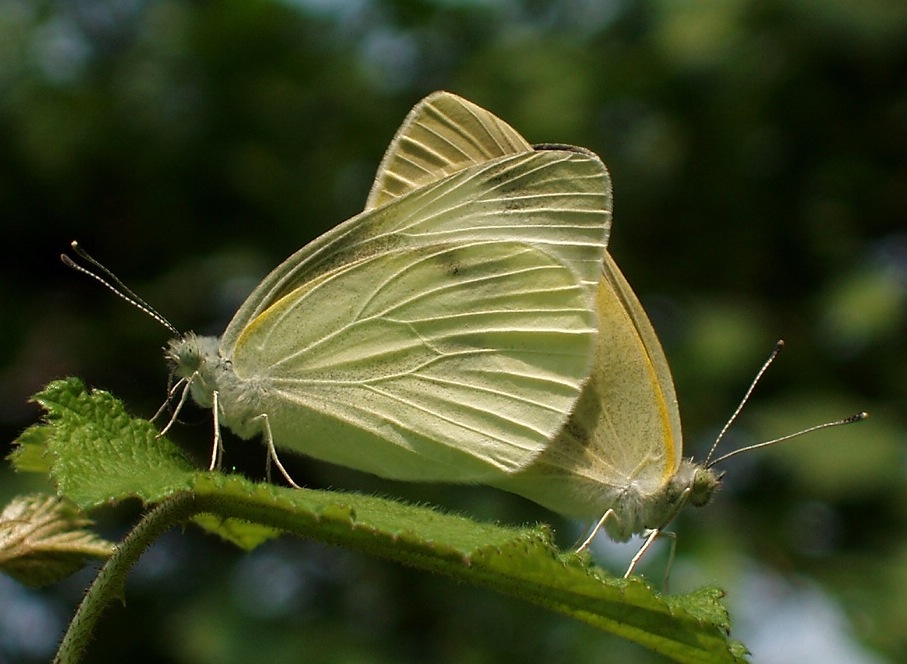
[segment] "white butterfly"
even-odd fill
[[[589,540],[602,525],[615,540],[625,541],[635,534],[649,534],[653,539],[686,503],[705,505],[720,481],[712,470],[682,458],[681,424],[674,385],[664,352],[646,313],[610,255],[606,252],[594,301],[600,331],[591,375],[567,423],[531,464],[484,480],[489,484],[517,493],[564,515],[582,519],[600,519]],[[370,206],[404,195],[452,172],[533,149],[519,134],[488,111],[447,92],[438,92],[425,99],[410,113],[387,153],[369,199]]]
[[[610,223],[610,181],[601,160],[584,149],[553,145],[532,147],[515,130],[491,113],[455,95],[438,91],[414,106],[385,153],[363,213],[343,223],[293,254],[262,281],[241,307],[220,339],[186,334],[170,341],[167,357],[186,389],[201,406],[213,408],[217,441],[221,423],[245,439],[262,435],[282,472],[275,446],[394,479],[485,483],[517,493],[566,516],[600,519],[582,549],[602,527],[619,542],[644,533],[648,538],[627,569],[628,576],[651,543],[685,504],[705,505],[721,480],[711,466],[733,455],[819,429],[866,419],[864,413],[738,450],[701,465],[683,458],[680,416],[668,362],[646,313],[606,249]],[[65,263],[95,278],[172,329],[166,321],[113,277],[116,287],[64,256]],[[73,243],[79,254],[111,276]]]
[[[470,118],[420,142],[418,117],[437,108],[431,97],[412,112],[387,152],[365,212],[343,223],[297,251],[268,275],[240,308],[220,339],[187,334],[171,341],[166,355],[198,404],[214,408],[216,421],[246,439],[262,434],[269,446],[295,451],[392,479],[482,482],[526,468],[541,454],[565,423],[587,381],[597,346],[598,322],[593,305],[610,224],[610,184],[603,163],[589,152],[567,149],[539,151],[512,141],[520,136],[500,120],[483,125],[482,141],[445,140],[444,131],[471,133]],[[467,142],[471,150],[494,141],[499,155],[458,155]],[[466,102],[457,108],[468,113],[474,107]]]

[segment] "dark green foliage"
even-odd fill
[[[727,640],[729,623],[717,589],[704,589],[686,596],[661,596],[639,578],[618,579],[589,564],[588,556],[560,552],[552,543],[549,529],[543,527],[505,528],[383,498],[327,491],[283,488],[218,473],[193,471],[177,447],[158,434],[150,422],[130,418],[121,404],[104,391],[87,392],[77,379],[53,382],[35,398],[47,410],[46,423],[29,429],[12,460],[15,465],[34,457],[37,439],[45,440],[50,476],[61,494],[85,510],[137,496],[148,506],[157,505],[124,541],[95,582],[66,637],[59,661],[72,662],[81,654],[80,647],[106,603],[125,595],[125,576],[141,553],[163,531],[195,516],[199,525],[249,550],[282,532],[335,544],[495,590],[566,615],[644,645],[681,662],[742,662],[743,647]]]
[[[778,336],[789,345],[745,412],[728,448],[866,409],[873,417],[861,426],[828,432],[729,462],[723,489],[710,506],[680,515],[672,587],[681,591],[708,584],[725,588],[737,636],[755,649],[774,648],[805,664],[795,637],[812,632],[839,659],[843,648],[876,649],[893,660],[907,649],[907,608],[896,591],[907,578],[907,487],[903,466],[907,404],[907,186],[907,9],[898,1],[786,0],[723,2],[376,2],[56,3],[9,0],[0,13],[0,212],[6,250],[0,283],[4,438],[11,442],[40,415],[26,400],[55,376],[77,375],[124,398],[133,413],[152,414],[165,398],[164,330],[61,266],[56,258],[75,237],[184,330],[219,334],[243,297],[266,271],[320,232],[360,210],[382,152],[406,111],[425,93],[443,87],[468,97],[510,122],[531,141],[574,142],[600,153],[614,177],[615,211],[611,250],[654,320],[675,374],[689,453],[700,456]],[[108,637],[93,661],[290,661],[307,651],[313,661],[648,661],[647,654],[552,613],[339,549],[279,537],[245,557],[192,529],[168,536],[137,566],[127,608],[110,611],[100,629]],[[500,492],[392,485],[303,459],[292,459],[292,474],[309,485],[403,496],[507,523],[550,521],[560,544],[569,546],[577,528]],[[0,655],[14,661],[47,661],[85,581],[31,595],[3,587],[7,605],[39,607],[51,626],[28,635],[0,619]],[[202,467],[210,444],[209,415],[189,412],[173,435]],[[786,633],[769,620],[817,595],[838,622],[803,621]],[[228,439],[227,466],[260,478],[265,464],[262,447]],[[138,515],[123,506],[94,514],[106,539],[117,540]],[[40,475],[4,473],[3,498],[51,490]],[[643,573],[660,580],[665,556],[654,553]],[[621,571],[627,554],[605,566]]]

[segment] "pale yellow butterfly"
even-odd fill
[[[587,152],[567,149],[541,151],[509,145],[505,153],[445,171],[432,162],[429,177],[420,178],[418,158],[408,168],[389,156],[365,212],[343,223],[296,252],[269,274],[245,301],[220,339],[186,334],[171,341],[166,355],[198,404],[214,408],[215,422],[248,439],[262,434],[270,448],[288,449],[392,479],[478,482],[530,466],[566,422],[588,378],[598,343],[594,300],[610,223],[610,183],[602,161]],[[401,195],[375,192],[390,187],[389,173],[406,181]],[[425,145],[426,151],[445,150],[437,141]]]
[[[517,493],[564,515],[584,519],[603,517],[600,522],[614,539],[625,542],[632,535],[660,531],[686,502],[703,505],[719,483],[715,472],[682,458],[682,439],[680,417],[672,378],[664,352],[646,313],[610,255],[606,253],[594,301],[600,331],[594,366],[579,402],[562,430],[528,466],[487,479],[486,483]],[[368,201],[374,206],[427,184],[437,177],[490,160],[532,149],[529,143],[493,114],[455,95],[441,91],[428,97],[412,110],[385,157]]]
[[[649,538],[630,564],[628,575],[652,541],[686,503],[705,505],[720,480],[709,466],[737,453],[779,441],[762,442],[701,466],[683,458],[680,419],[672,378],[663,350],[643,308],[605,248],[610,222],[610,183],[603,164],[589,151],[563,146],[532,147],[515,130],[488,111],[448,92],[430,94],[410,112],[384,156],[363,214],[345,222],[287,259],[251,294],[220,339],[187,334],[171,341],[168,357],[197,402],[214,409],[216,437],[220,422],[247,439],[263,433],[278,466],[274,445],[395,479],[486,483],[517,493],[564,515],[587,519],[603,515],[587,541],[602,527],[617,541],[647,532]],[[126,289],[123,296],[170,325]],[[864,413],[805,431],[864,419]]]
[[[521,495],[562,514],[581,519],[601,518],[580,548],[585,548],[599,529],[604,528],[612,538],[622,542],[639,533],[648,537],[626,571],[629,576],[645,551],[685,504],[705,505],[721,479],[710,467],[731,456],[822,428],[865,419],[865,413],[738,450],[701,465],[682,457],[681,423],[673,381],[663,349],[645,311],[610,254],[606,253],[594,301],[600,330],[593,369],[574,410],[561,431],[527,467],[487,479],[487,483]],[[378,205],[458,170],[532,148],[518,133],[493,114],[451,93],[439,92],[429,96],[413,109],[387,152],[369,198],[369,205]],[[780,348],[780,342],[772,356],[759,371],[745,399]],[[720,434],[719,441],[740,410],[740,406]]]

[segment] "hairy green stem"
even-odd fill
[[[126,576],[138,559],[159,536],[174,526],[184,521],[198,511],[197,499],[193,493],[185,492],[166,499],[147,513],[127,536],[102,568],[81,602],[61,642],[54,660],[55,664],[74,664],[80,660],[103,611],[114,598],[123,597]]]

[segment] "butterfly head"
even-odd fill
[[[211,349],[207,347],[209,338],[199,337],[195,333],[190,332],[170,340],[165,351],[165,358],[175,374],[182,378],[189,378],[198,373],[203,373],[205,365],[210,354]]]
[[[218,384],[218,376],[222,371],[221,366],[224,362],[218,351],[219,342],[217,338],[200,336],[190,332],[170,340],[165,351],[165,357],[174,375],[190,382],[194,399],[202,406],[210,407],[211,394]]]
[[[688,501],[693,505],[699,507],[708,504],[718,487],[724,474],[723,472],[717,473],[711,469],[706,467],[694,464],[695,468],[691,482],[689,486],[690,491]]]
[[[723,473],[719,474],[707,467],[688,459],[684,459],[677,471],[663,488],[658,499],[653,500],[653,509],[645,524],[648,529],[662,529],[669,524],[685,504],[689,504],[699,507],[708,504],[718,487]]]

